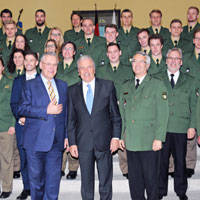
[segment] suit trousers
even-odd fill
[[[100,199],[103,200],[111,200],[112,198],[112,182],[113,172],[112,155],[110,151],[102,151],[102,152],[95,150],[88,152],[83,152],[79,151],[79,158],[81,174],[81,191],[82,199],[85,200],[94,200],[94,192],[95,172],[95,162],[96,160],[99,182],[99,187]]]
[[[72,158],[71,154],[66,152],[66,149],[63,153],[62,167],[62,171],[65,171],[66,167],[67,160],[68,162],[68,167],[69,171],[77,171],[79,167],[79,160],[75,158]]]
[[[46,152],[33,151],[26,148],[26,152],[28,164],[28,171],[30,183],[31,196],[31,200],[57,200],[59,191],[61,174],[62,156],[62,151],[60,151],[57,144],[53,144],[53,145],[50,151]]]
[[[150,200],[158,200],[159,182],[159,173],[160,155],[160,151],[129,151],[127,150],[128,165],[129,181],[129,186],[131,197],[132,200],[146,200],[145,195],[145,191],[146,189],[147,199]]]
[[[161,151],[161,158],[160,173],[160,177],[159,194],[163,196],[167,196],[168,186],[168,177],[169,159],[171,154],[173,155],[175,168],[174,173],[174,189],[177,195],[177,196],[181,196],[185,194],[186,194],[187,188],[186,164],[186,160],[187,142],[187,134],[177,133],[171,133],[167,132],[166,139],[162,150]]]
[[[13,179],[13,151],[15,138],[15,134],[11,135],[8,134],[8,132],[0,132],[0,162],[1,168],[0,166],[1,172],[0,171],[1,176],[0,178],[2,181],[2,191],[5,192],[10,192],[12,191]]]
[[[12,170],[16,171],[20,171],[20,167],[21,169],[20,164],[20,156],[19,151],[17,147],[17,141],[15,136],[14,149],[14,156],[13,154],[14,158],[14,169]]]

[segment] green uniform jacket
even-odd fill
[[[161,28],[159,34],[160,35],[161,35],[164,41],[168,39],[169,37],[170,39],[170,33],[168,29],[164,27],[161,26]],[[146,29],[150,30],[149,31],[151,36],[152,33],[153,35],[154,33],[152,26]]]
[[[29,45],[32,51],[37,52],[35,53],[39,53],[39,57],[41,57],[44,51],[45,42],[47,41],[48,36],[50,29],[51,28],[45,27],[45,28],[41,35],[41,37],[37,30],[37,27],[33,27],[35,28],[28,29],[25,33],[26,38],[27,37]]]
[[[182,34],[181,32],[181,37],[186,39],[190,41],[192,44],[193,42],[193,34],[196,29],[200,28],[200,24],[198,23],[197,23],[194,28],[193,28],[191,32],[188,32],[188,25],[184,26],[183,29]]]
[[[63,61],[61,61],[58,65],[58,70],[56,76],[57,79],[60,79],[66,82],[67,82],[68,86],[70,86],[80,81],[81,80],[78,73],[77,65],[75,60],[74,60],[69,67],[64,69]]]
[[[11,127],[15,127],[15,119],[12,113],[10,105],[10,99],[11,95],[12,87],[13,80],[12,80],[8,78],[4,75],[3,75],[0,81],[0,112],[1,110],[0,119],[0,132],[6,132]]]
[[[200,135],[200,98],[198,97],[197,105],[196,116],[197,129],[197,133],[199,137]]]
[[[107,64],[107,65],[97,68],[96,73],[96,77],[101,78],[106,80],[110,80],[114,82],[114,85],[116,89],[117,93],[117,99],[119,100],[121,88],[123,83],[132,78],[133,78],[134,75],[131,68],[128,66],[121,63],[120,63],[116,72],[114,72],[112,68],[110,63]]]
[[[133,52],[139,51],[140,47],[140,46],[137,39],[137,34],[139,30],[138,28],[132,26],[130,31],[127,36],[126,33],[124,31],[123,27],[120,27],[118,30],[119,36],[118,34],[117,41],[121,43],[122,42],[127,44],[125,45],[128,45],[131,51],[132,56],[135,53]]]
[[[77,49],[76,57],[77,59],[83,55],[87,55],[91,56],[94,61],[97,67],[99,65],[101,57],[101,47],[99,47],[103,44],[105,44],[105,39],[101,37],[94,35],[94,36],[90,45],[90,48],[88,45],[84,37],[84,36],[81,38],[75,41],[75,42]]]
[[[0,41],[0,57],[2,57],[4,61],[4,65],[6,66],[8,61],[10,57],[10,55],[12,52],[13,44],[10,49],[8,47],[6,43],[6,38],[5,38],[1,40]]]
[[[125,136],[126,149],[130,151],[148,151],[152,150],[152,145],[154,140],[159,140],[164,142],[166,137],[166,132],[168,117],[168,112],[169,112],[166,88],[165,87],[162,81],[151,76],[146,75],[140,86],[135,90],[135,80],[133,79],[126,82],[122,85],[120,100],[120,108],[122,120],[122,138],[124,133]]]
[[[180,39],[177,46],[176,47],[181,49],[183,53],[189,52],[193,50],[194,49],[193,42],[192,44],[189,40],[182,38],[180,38]],[[164,43],[162,51],[164,55],[166,55],[169,49],[175,48],[175,47],[171,39],[172,38],[168,38]]]
[[[64,35],[64,39],[65,43],[67,41],[75,42],[74,41],[80,38],[84,37],[84,33],[81,29],[79,33],[77,33],[73,30],[75,29],[73,29],[65,31]]]
[[[120,47],[120,49],[122,53],[120,57],[120,60],[123,64],[128,65],[129,65],[130,68],[131,66],[131,64],[130,59],[134,56],[131,53],[130,47],[125,44],[117,42]],[[107,56],[107,43],[100,45],[101,50],[99,51],[101,51],[101,55],[100,62],[97,66],[103,66],[109,63],[109,58]]]
[[[180,72],[180,74],[177,82],[174,88],[172,89],[168,76],[167,71],[163,71],[155,76],[162,78],[166,87],[168,92],[169,110],[169,117],[167,129],[167,132],[178,133],[182,134],[187,133],[188,128],[196,128],[196,106],[197,102],[196,87],[196,83],[194,78],[189,75],[185,73]]]
[[[162,56],[162,58],[159,65],[157,67],[157,65],[154,60],[153,60],[151,56],[150,55],[151,59],[151,63],[150,66],[148,70],[148,74],[151,75],[152,75],[165,70],[167,69],[166,63],[166,59]]]

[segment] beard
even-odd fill
[[[43,26],[45,23],[45,21],[41,22],[36,22],[37,26]]]

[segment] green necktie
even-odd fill
[[[21,70],[19,68],[17,71],[17,76],[21,76],[20,75]]]
[[[156,64],[158,68],[159,66],[159,59],[156,59]]]
[[[67,64],[65,64],[65,69],[69,67],[69,65]]]
[[[129,33],[127,29],[126,31],[126,35],[127,37]]]
[[[8,43],[9,41],[8,48],[10,51],[12,45],[11,43],[13,42],[9,40]]]
[[[41,34],[41,29],[38,29],[38,30],[40,37],[42,33]]]
[[[174,42],[176,48],[178,44],[178,41],[176,40]]]
[[[114,73],[118,72],[117,71],[117,67],[115,65],[113,68]]]
[[[158,33],[158,29],[156,27],[155,31],[157,35]]]
[[[89,48],[91,44],[91,41],[90,43],[91,38],[87,38]]]
[[[193,31],[192,30],[192,26],[189,27],[189,32]]]

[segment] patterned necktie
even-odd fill
[[[8,43],[8,48],[10,51],[12,44],[11,43],[13,42],[9,40]]]
[[[89,48],[91,44],[91,41],[90,43],[91,38],[87,38]]]
[[[52,101],[55,99],[55,93],[51,83],[51,81],[46,82],[48,83],[48,90],[51,102]],[[57,103],[57,101],[55,101],[55,106]]]
[[[135,88],[137,89],[138,88],[140,84],[139,85],[140,80],[138,79],[136,79],[136,83]]]
[[[41,29],[38,29],[39,34],[41,37]]]
[[[174,74],[169,75],[171,76],[171,85],[172,89],[173,89],[175,85],[174,78],[173,79],[174,75]]]
[[[86,96],[86,105],[89,113],[91,114],[93,103],[93,94],[92,89],[90,84],[87,85],[88,88]]]

